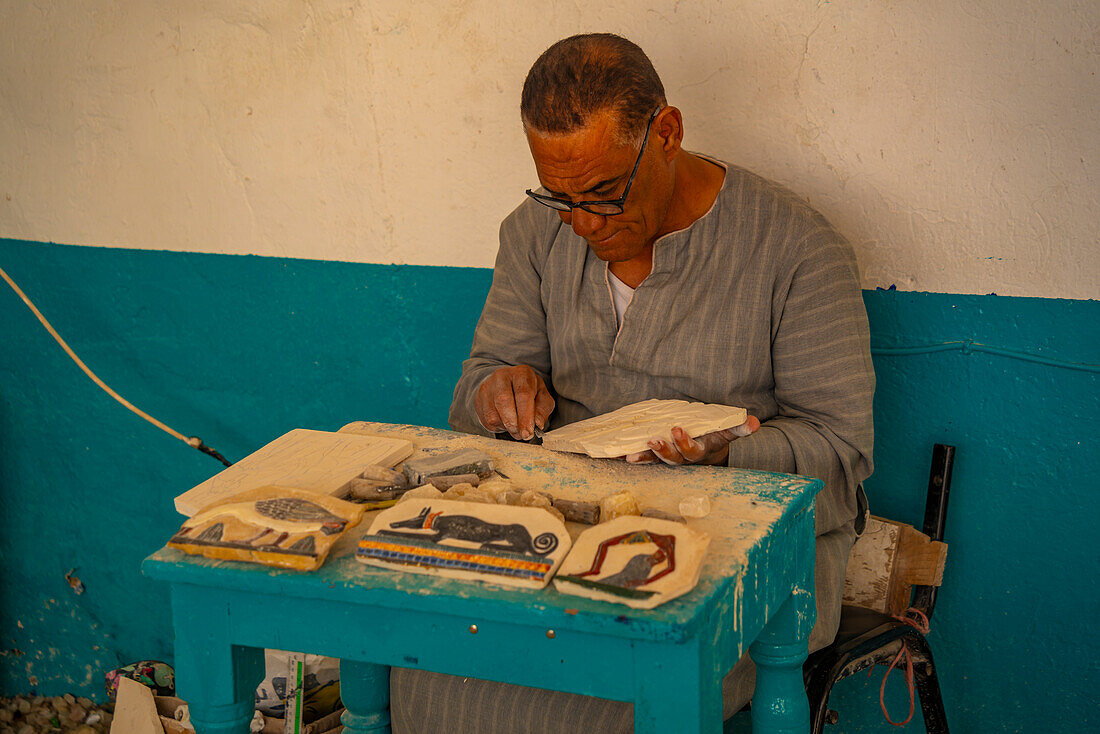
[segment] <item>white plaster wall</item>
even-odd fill
[[[517,119],[519,89],[528,66],[549,43],[577,31],[612,30],[634,39],[649,52],[688,125],[686,144],[758,171],[795,189],[821,210],[856,243],[867,287],[897,285],[899,289],[1073,298],[1100,298],[1098,171],[1100,84],[1097,79],[1100,6],[1095,0],[926,0],[922,2],[797,0],[544,2],[291,0],[120,2],[104,0],[0,0],[0,236],[78,244],[437,265],[492,266],[498,222],[536,181]]]

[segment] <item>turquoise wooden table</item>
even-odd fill
[[[698,586],[690,593],[649,611],[557,593],[552,587],[536,592],[367,567],[354,559],[354,550],[372,515],[345,535],[319,570],[306,573],[190,556],[166,547],[144,561],[143,572],[171,584],[177,691],[186,699],[199,734],[245,734],[252,715],[254,690],[263,676],[264,647],[340,657],[346,733],[389,733],[389,666],[410,667],[634,702],[635,733],[721,732],[722,723],[721,679],[748,646],[758,669],[751,721],[756,734],[808,731],[809,717],[801,670],[814,617],[814,499],[821,482],[810,478],[725,468],[641,466],[550,452],[538,447],[419,427],[355,422],[341,431],[411,438],[418,447],[473,446],[492,455],[498,468],[520,485],[572,499],[593,499],[626,487],[638,494],[642,505],[674,513],[681,496],[706,494],[713,503],[709,516],[689,523],[713,536]]]

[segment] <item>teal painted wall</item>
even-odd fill
[[[298,425],[333,430],[355,418],[444,426],[450,394],[492,275],[488,270],[374,265],[67,246],[0,240],[0,262],[93,370],[135,404],[188,435],[197,434],[233,461]],[[964,732],[1081,731],[1095,725],[1098,645],[1081,623],[1096,613],[1094,531],[1100,518],[1096,465],[1100,396],[1095,372],[1050,367],[986,353],[953,351],[913,356],[876,355],[876,473],[868,483],[873,512],[917,524],[921,519],[930,445],[938,441],[959,446],[948,528],[949,562],[931,636],[953,729]],[[97,694],[105,670],[140,658],[172,658],[170,618],[165,588],[140,576],[139,563],[179,525],[170,499],[220,470],[220,465],[138,419],[89,383],[5,285],[0,299],[0,696],[21,692]],[[964,339],[1073,362],[1100,363],[1100,302],[876,291],[865,294],[876,347],[912,346]],[[879,671],[869,679],[848,679],[833,694],[845,732],[892,732],[877,710]],[[900,675],[892,676],[887,698],[896,719],[908,705]],[[77,596],[64,578],[72,568],[87,589]]]

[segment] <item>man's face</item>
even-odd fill
[[[615,139],[616,123],[611,113],[604,113],[594,117],[588,126],[575,132],[561,135],[541,135],[536,132],[528,133],[528,140],[541,185],[555,197],[573,201],[612,200],[622,195],[639,154],[636,146],[618,144]],[[570,212],[558,211],[562,221],[587,242],[597,257],[607,262],[625,262],[644,254],[660,232],[671,198],[671,180],[663,153],[662,140],[656,129],[652,128],[622,214],[607,216],[595,214],[576,208]]]

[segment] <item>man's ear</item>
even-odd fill
[[[671,161],[680,153],[683,136],[683,122],[681,113],[678,108],[671,106],[666,106],[657,116],[653,123],[654,127],[653,133],[660,141],[662,151],[667,161]]]

